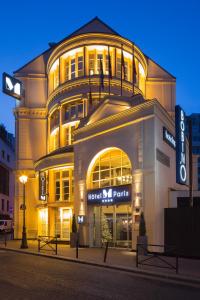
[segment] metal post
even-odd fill
[[[138,245],[137,243],[136,250],[136,266],[138,269]]]
[[[107,255],[109,242],[107,240],[106,245],[104,256],[104,263],[106,263]]]
[[[25,249],[28,248],[27,240],[26,231],[26,222],[25,224],[26,219],[25,214],[26,210],[25,201],[25,183],[23,183],[23,227],[22,236],[21,249]]]
[[[79,248],[79,234],[77,234],[76,247],[76,257],[78,260],[78,256],[79,252],[78,254]]]
[[[57,235],[56,237],[56,241],[55,239],[56,245],[56,251],[55,252],[57,256]]]
[[[7,234],[5,230],[4,231],[4,242],[5,248],[7,245]]]

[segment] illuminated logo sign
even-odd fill
[[[174,149],[176,148],[176,141],[174,136],[164,127],[163,128],[163,140],[170,146]]]
[[[111,205],[116,203],[120,203],[127,202],[131,201],[131,185],[124,185],[122,186],[117,186],[102,188],[101,189],[89,190],[87,194],[87,198],[88,204],[92,204]]]
[[[39,177],[39,200],[45,201],[46,199],[47,194],[46,191],[46,173],[44,172],[40,172]]]
[[[178,104],[175,108],[175,113],[176,133],[176,182],[180,184],[186,184],[187,177],[186,164],[186,139],[185,132],[186,128],[185,123],[185,114],[181,107]]]
[[[2,86],[3,88],[3,92],[13,97],[18,99],[19,101],[22,98],[23,94],[23,86],[22,82],[15,78],[11,76],[6,73],[3,73],[3,82]]]
[[[78,215],[77,218],[77,223],[79,224],[83,224],[85,221],[85,216],[83,215]]]

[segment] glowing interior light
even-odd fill
[[[18,95],[22,94],[21,93],[21,88],[19,83],[16,83],[14,87],[14,93]]]
[[[142,67],[141,63],[139,63],[139,72],[144,78],[145,76],[145,72],[143,66]]]
[[[59,64],[59,60],[57,59],[53,64],[51,68],[51,71],[55,71],[57,68]]]
[[[10,78],[8,77],[6,77],[6,89],[9,89],[10,91],[13,90],[13,86],[14,87],[12,83]]]
[[[107,46],[95,45],[90,45],[92,46],[88,46],[87,49],[90,51],[94,50],[101,51],[107,50],[109,48]]]
[[[51,136],[55,135],[55,133],[56,135],[59,129],[59,127],[55,128],[51,133]]]

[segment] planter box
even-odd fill
[[[148,246],[147,248],[148,242],[147,236],[137,236],[137,244],[139,244],[138,247],[138,254],[141,255],[147,255],[148,251]]]

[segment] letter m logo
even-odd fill
[[[112,198],[112,189],[107,189],[109,190],[103,189],[103,198]]]

